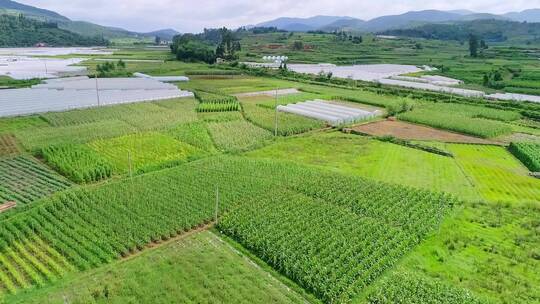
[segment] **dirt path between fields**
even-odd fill
[[[496,141],[479,138],[462,134],[441,130],[429,127],[395,120],[385,120],[356,126],[351,129],[355,131],[374,136],[393,136],[397,138],[408,140],[414,140],[437,141],[451,143],[487,144],[503,145],[503,143]]]

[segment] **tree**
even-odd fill
[[[157,36],[155,38],[155,43],[156,45],[160,45],[161,43],[161,37]]]
[[[363,41],[363,37],[361,36],[355,36],[353,39],[353,43],[356,44],[361,44]]]
[[[469,38],[469,48],[470,56],[476,58],[478,55],[478,39],[475,35],[471,34]]]
[[[294,41],[292,48],[293,50],[297,50],[297,51],[305,49],[304,48],[304,43],[302,41],[298,40],[296,41]]]

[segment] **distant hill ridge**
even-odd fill
[[[329,31],[345,29],[351,29],[369,32],[377,32],[413,26],[417,26],[422,23],[432,23],[450,21],[468,21],[489,19],[515,21],[540,22],[540,9],[531,9],[520,12],[513,12],[500,15],[484,13],[480,13],[466,10],[456,10],[448,11],[432,10],[412,11],[396,15],[381,16],[367,21],[352,17],[346,16],[342,17],[336,16],[318,16],[307,18],[292,18],[284,17],[269,21],[257,24],[257,26],[276,27],[281,30],[294,31],[310,31],[320,30]]]
[[[122,38],[130,38],[153,37],[158,36],[165,40],[172,40],[172,37],[178,33],[177,31],[170,29],[166,29],[155,31],[148,33],[139,33],[119,28],[104,26],[84,21],[74,21],[53,11],[39,8],[23,4],[10,0],[0,0],[0,15],[10,15],[15,16],[21,14],[28,18],[46,22],[52,22],[57,23],[59,28],[88,37],[92,37],[99,36],[107,39]]]

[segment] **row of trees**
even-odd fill
[[[483,53],[484,50],[488,49],[488,45],[486,43],[483,39],[478,40],[480,39],[475,35],[470,33],[469,40],[469,52],[471,57],[478,57],[478,55]]]
[[[201,61],[211,64],[215,63],[218,58],[229,61],[237,60],[238,56],[237,52],[241,51],[241,45],[239,39],[237,39],[235,33],[224,27],[220,29],[205,29],[203,33],[199,34],[186,34],[175,36],[171,46],[171,50],[176,56],[178,60],[189,62],[194,62]]]
[[[42,43],[51,46],[88,46],[107,45],[110,43],[102,37],[87,37],[59,28],[56,23],[48,22],[43,22],[27,18],[22,15],[17,16],[5,15],[0,15],[0,47],[27,47]]]

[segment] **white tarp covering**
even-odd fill
[[[185,76],[151,76],[146,74],[140,73],[139,74],[138,72],[133,74],[135,77],[152,79],[163,82],[187,82],[191,79]]]
[[[372,118],[383,113],[379,111],[374,111],[372,112],[355,108],[333,104],[320,100],[314,100],[283,106],[278,106],[278,111],[290,113],[325,121],[334,126],[348,123],[352,123],[363,120]]]
[[[381,79],[377,81],[382,84],[389,85],[397,86],[416,89],[431,91],[447,93],[459,95],[469,97],[483,98],[485,95],[485,93],[481,91],[463,89],[443,86],[439,86],[434,84],[428,83],[423,83],[406,81],[391,79]]]
[[[117,104],[159,100],[194,96],[191,92],[179,90],[176,86],[159,82],[151,79],[139,79],[135,78],[125,79],[98,79],[98,90],[96,90],[95,80],[84,77],[48,80],[45,84],[23,89],[0,90],[0,117],[24,115],[39,113],[50,112]],[[104,88],[99,87],[101,82]]]
[[[346,66],[338,66],[330,64],[289,64],[288,69],[295,72],[308,74],[331,73],[334,77],[345,78],[350,78],[356,80],[369,81],[373,81],[403,74],[419,72],[423,70],[415,66],[409,65],[385,64],[358,65]]]
[[[50,56],[69,55],[73,54],[84,55],[112,55],[114,50],[101,48],[83,47],[36,47],[32,48],[0,48],[0,55],[30,56]]]
[[[14,79],[50,78],[55,78],[65,76],[81,75],[86,74],[86,67],[78,66],[72,66],[85,60],[84,59],[76,58],[69,59],[49,58],[40,58],[21,56],[0,56],[0,75],[8,76]]]
[[[504,93],[498,93],[494,94],[488,95],[486,97],[490,99],[504,100],[513,101],[521,101],[519,102],[525,101],[537,103],[540,103],[540,96],[522,94]]]

